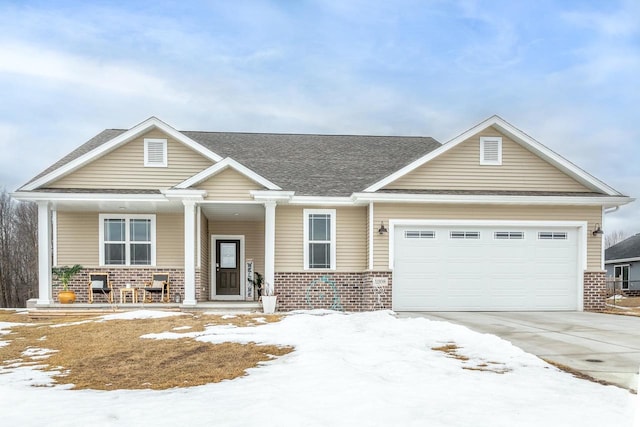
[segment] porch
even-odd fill
[[[249,281],[254,272],[260,272],[268,283],[274,284],[275,214],[276,202],[272,200],[206,200],[200,191],[167,190],[159,194],[121,194],[112,198],[76,198],[38,201],[39,281],[39,293],[36,305],[39,309],[50,308],[57,311],[57,293],[60,288],[54,283],[51,273],[51,266],[82,264],[84,268],[69,284],[79,297],[73,309],[84,310],[88,306],[112,309],[112,304],[85,304],[88,300],[90,273],[107,272],[112,283],[114,300],[119,301],[120,289],[132,287],[142,290],[154,273],[168,273],[170,277],[169,301],[159,306],[163,308],[228,309],[252,307],[257,304],[257,296],[253,286]],[[148,303],[126,304],[127,309],[154,306]],[[141,243],[135,232],[143,235]],[[249,306],[236,303],[248,302]]]

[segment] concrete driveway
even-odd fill
[[[638,372],[640,365],[640,317],[623,316],[586,312],[443,312],[411,313],[399,313],[399,317],[423,317],[434,320],[442,320],[466,326],[478,332],[494,334],[539,357],[565,365],[590,376],[629,389],[638,390]]]

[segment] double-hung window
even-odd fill
[[[155,265],[155,215],[133,215],[101,214],[99,218],[100,260],[101,265]]]
[[[304,220],[303,228],[304,236],[304,269],[330,269],[332,270],[336,268],[336,210],[327,210],[305,209],[303,214]]]

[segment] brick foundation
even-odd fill
[[[278,296],[278,311],[287,311],[299,309],[328,309],[342,311],[365,311],[391,308],[391,272],[385,272],[343,273],[319,272],[298,272],[294,273],[275,273],[275,292]],[[389,280],[385,287],[373,287],[373,277],[385,277]]]
[[[151,281],[152,273],[168,273],[170,281],[169,283],[170,301],[175,301],[178,294],[181,302],[184,298],[184,269],[150,268],[108,268],[86,268],[72,278],[68,287],[76,293],[76,303],[88,303],[88,291],[89,275],[93,273],[109,273],[109,278],[113,286],[114,298],[114,302],[119,302],[120,293],[120,289],[126,287],[126,283],[131,283],[132,287],[140,288],[144,287],[145,282]],[[54,281],[53,295],[54,301],[57,301],[57,293],[63,289],[59,285],[59,281]],[[94,294],[94,303],[103,303],[109,301],[106,297],[99,294]],[[154,297],[154,302],[160,301],[159,295]]]
[[[584,273],[584,285],[583,289],[584,301],[584,310],[589,311],[603,311],[605,308],[605,301],[607,289],[605,280],[606,272],[587,272]]]

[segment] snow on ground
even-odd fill
[[[352,314],[306,312],[288,316],[280,322],[253,327],[211,326],[204,332],[167,333],[153,335],[157,339],[181,336],[211,342],[231,341],[294,345],[297,351],[250,370],[248,376],[216,384],[171,390],[73,391],[58,387],[30,387],[29,384],[47,385],[46,375],[25,367],[0,375],[0,395],[2,399],[2,424],[26,426],[83,426],[88,424],[111,426],[253,426],[266,425],[289,426],[491,426],[630,426],[637,403],[636,397],[624,390],[577,379],[548,365],[539,359],[492,335],[475,333],[461,326],[418,318],[397,319],[390,311]],[[458,344],[457,354],[469,357],[465,362],[431,349],[452,342]],[[509,370],[503,374],[464,369],[486,363]]]

